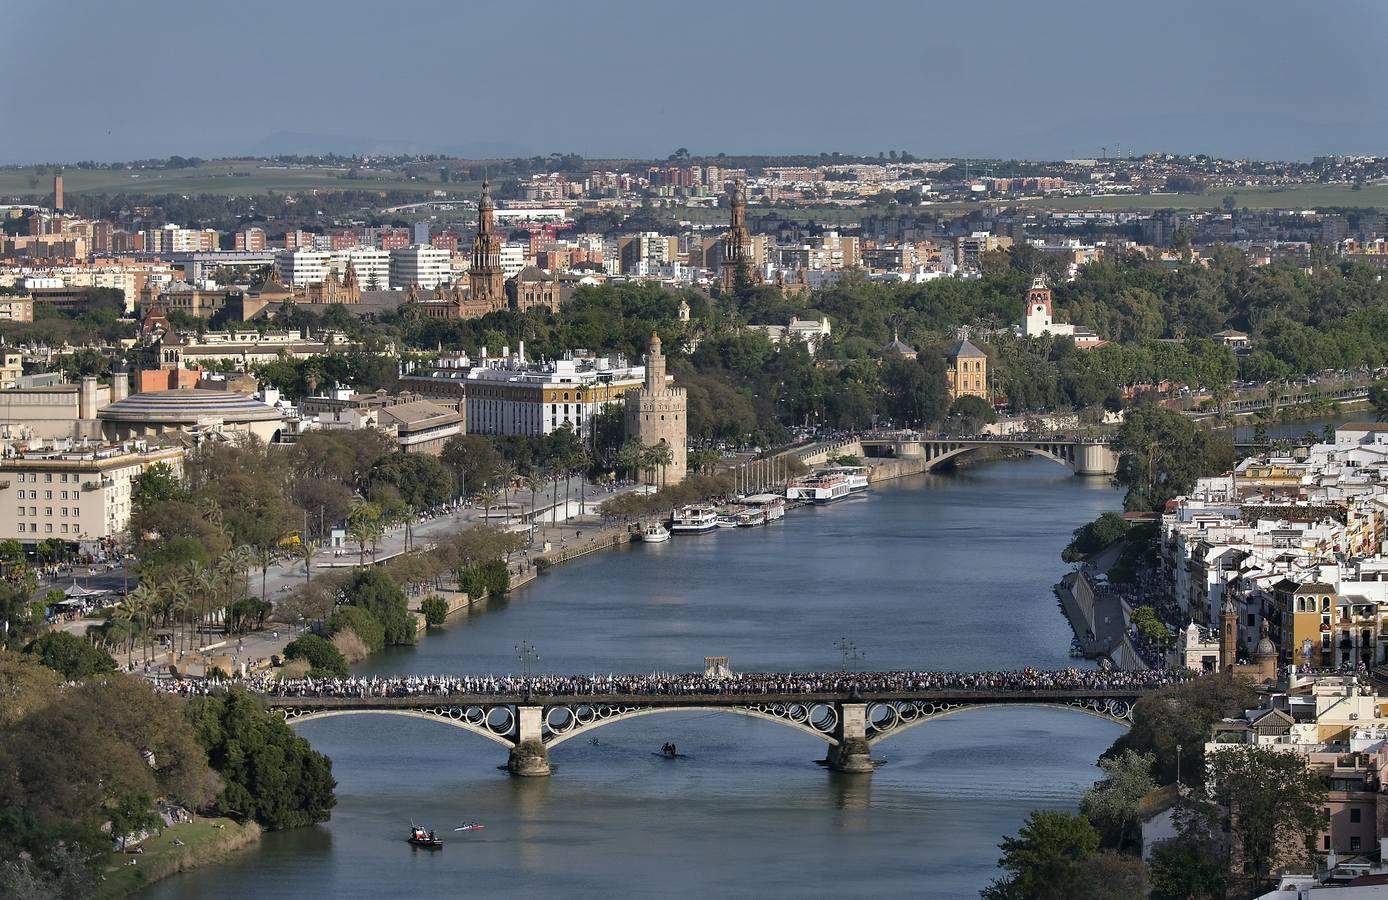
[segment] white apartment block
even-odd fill
[[[99,542],[120,536],[129,526],[132,507],[132,482],[148,467],[163,462],[181,475],[184,452],[182,448],[143,449],[124,445],[90,450],[46,450],[26,452],[0,459],[0,540],[12,539],[28,546],[52,538],[92,548]]]
[[[279,269],[282,281],[287,285],[296,286],[303,286],[321,283],[326,278],[332,259],[332,254],[326,251],[299,249],[290,251],[282,251],[275,254],[275,264]]]
[[[430,290],[451,280],[451,255],[448,250],[420,245],[389,250],[390,264],[389,282],[392,287],[407,289],[412,286]]]
[[[340,279],[345,278],[348,265],[350,265],[362,290],[387,290],[392,287],[391,276],[391,251],[382,250],[365,247],[358,247],[332,253],[330,266]],[[400,285],[406,289],[410,285]]]
[[[525,244],[507,243],[501,246],[500,262],[505,278],[511,278],[518,274],[526,265],[526,257],[529,251],[529,246]]]

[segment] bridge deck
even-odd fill
[[[1130,688],[1098,689],[973,690],[951,689],[917,691],[778,693],[636,694],[458,694],[424,693],[396,696],[264,696],[268,706],[318,709],[409,708],[418,706],[585,705],[688,707],[726,706],[773,703],[797,703],[801,704],[890,701],[927,701],[948,703],[1067,702],[1086,699],[1133,699],[1150,689],[1134,685]]]

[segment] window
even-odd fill
[[[26,532],[26,524],[21,521],[18,525],[18,531],[22,533]]]
[[[53,499],[53,490],[45,490],[45,499],[49,500]]]
[[[1247,626],[1252,627],[1256,624],[1255,621],[1255,613],[1249,613],[1246,617],[1247,621],[1246,622]]]
[[[53,516],[53,507],[46,507],[44,512],[45,516]]]
[[[45,523],[45,533],[53,533],[53,525],[50,523]]]
[[[1323,839],[1323,849],[1328,850],[1330,849],[1330,839],[1329,835],[1325,835]]]
[[[1350,836],[1350,851],[1357,851],[1361,849],[1361,836]]]
[[[1361,823],[1361,816],[1362,812],[1360,808],[1350,808],[1350,823]]]
[[[53,478],[52,473],[45,473],[45,482],[52,482]]]

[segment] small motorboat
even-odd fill
[[[670,540],[670,532],[663,526],[657,523],[653,523],[645,527],[641,533],[641,541],[647,543],[658,543]]]
[[[438,849],[443,846],[443,840],[437,837],[434,832],[419,826],[413,826],[408,843],[417,848]]]

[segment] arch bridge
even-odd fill
[[[314,719],[357,714],[387,714],[426,719],[469,731],[509,748],[508,770],[518,776],[549,776],[549,749],[576,737],[587,736],[602,726],[647,715],[685,711],[726,712],[771,721],[819,738],[829,745],[824,765],[844,773],[872,772],[871,748],[885,739],[926,722],[969,709],[1008,706],[1039,706],[1075,710],[1129,727],[1134,703],[1144,691],[1140,686],[1109,689],[945,689],[861,695],[857,690],[834,693],[759,693],[559,695],[451,694],[420,694],[405,696],[266,696],[267,706],[280,711],[291,726]]]
[[[863,437],[859,441],[865,456],[889,456],[906,459],[924,459],[927,469],[932,469],[967,453],[983,449],[999,449],[1017,451],[1063,464],[1079,475],[1111,476],[1117,472],[1118,456],[1106,439],[1084,438],[1062,435],[1034,436],[1025,435],[1003,436],[981,436],[970,438],[931,437],[915,433],[908,432],[876,437]]]

